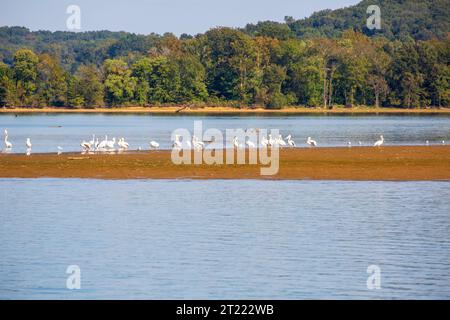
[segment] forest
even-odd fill
[[[273,109],[295,106],[331,108],[335,106],[360,106],[418,108],[450,106],[450,41],[448,8],[440,9],[450,1],[422,1],[434,5],[435,14],[447,14],[441,26],[421,27],[422,20],[416,19],[416,28],[408,24],[413,30],[395,30],[396,21],[386,20],[384,31],[377,34],[355,26],[364,25],[362,21],[336,24],[336,17],[341,16],[341,23],[352,10],[357,13],[361,5],[333,11],[323,11],[300,21],[287,16],[284,23],[265,21],[239,29],[218,27],[194,36],[184,34],[179,37],[169,33],[144,35],[104,31],[75,33],[67,32],[30,31],[21,27],[0,27],[0,107],[39,107],[46,106],[78,108],[177,105],[252,107],[258,106]],[[411,3],[416,1],[391,1],[385,3]]]

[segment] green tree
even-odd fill
[[[102,106],[104,103],[103,99],[104,93],[104,87],[101,81],[101,74],[99,70],[93,65],[83,65],[78,68],[75,74],[74,84],[75,86],[73,94],[74,100],[74,104],[80,104],[85,107],[89,107],[89,108]]]
[[[111,106],[123,105],[131,103],[133,100],[136,87],[136,78],[131,76],[131,71],[125,61],[117,59],[106,59],[103,65],[104,75],[105,97],[106,102]]]
[[[38,72],[37,67],[39,59],[36,54],[32,51],[28,49],[19,49],[15,54],[13,60],[13,71],[18,101],[22,105],[34,105],[36,101],[34,96],[36,91],[37,85],[36,80],[37,82]]]
[[[37,68],[38,70],[38,80],[37,93],[39,102],[45,106],[62,106],[66,105],[67,91],[67,86],[65,73],[57,61],[47,54],[39,55],[39,60]]]

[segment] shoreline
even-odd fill
[[[388,146],[379,148],[369,147],[308,148],[286,149],[280,150],[280,159],[279,172],[272,176],[260,176],[260,168],[268,166],[256,165],[176,165],[171,162],[171,151],[150,151],[128,152],[120,154],[89,154],[83,155],[79,153],[47,154],[32,154],[28,156],[21,154],[0,154],[0,178],[80,178],[125,180],[130,179],[186,179],[193,180],[216,179],[249,179],[272,180],[332,180],[355,181],[431,181],[450,180],[450,146]]]
[[[243,115],[278,114],[296,115],[321,114],[343,114],[341,115],[362,114],[372,115],[383,114],[428,115],[450,115],[450,108],[430,109],[379,108],[360,107],[348,108],[338,108],[330,109],[297,107],[299,108],[271,109],[257,108],[253,109],[249,108],[215,107],[188,107],[186,108],[174,106],[172,107],[131,107],[109,108],[81,109],[59,108],[52,108],[48,107],[40,108],[0,108],[0,114],[26,114],[49,113],[76,114],[80,113],[93,114],[99,113],[114,114],[150,114],[173,115],[187,115],[191,114],[208,115],[230,115],[239,114]]]

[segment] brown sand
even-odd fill
[[[43,107],[45,108],[0,108],[0,114],[5,113],[19,114],[38,113],[97,113],[120,114],[132,113],[145,114],[204,114],[208,115],[227,114],[290,114],[294,115],[309,114],[443,114],[450,115],[450,108],[417,109],[397,108],[373,108],[365,107],[343,108],[335,108],[331,110],[320,108],[290,107],[279,110],[274,110],[259,108],[244,108],[220,107],[189,107],[185,108],[177,106],[165,106],[163,107],[133,107],[111,108],[79,109]]]
[[[371,147],[298,149],[284,149],[280,151],[280,168],[278,174],[271,176],[260,176],[261,165],[175,165],[171,162],[170,151],[134,152],[122,154],[97,154],[93,155],[67,154],[58,155],[54,154],[34,154],[30,156],[11,154],[0,154],[0,178],[30,178],[47,177],[70,178],[131,179],[149,178],[162,179],[282,179],[339,180],[450,180],[450,146],[390,146],[378,148]]]

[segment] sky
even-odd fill
[[[193,34],[202,33],[215,26],[242,27],[249,23],[254,23],[265,20],[278,21],[282,22],[285,16],[292,16],[297,19],[306,17],[316,11],[324,9],[334,9],[356,4],[360,0],[124,0],[41,0],[37,1],[27,0],[0,0],[0,26],[23,26],[33,30],[70,31],[65,24],[70,15],[66,13],[68,5],[78,5],[81,11],[80,31],[104,30],[117,31],[124,31],[142,34],[171,32],[177,35],[184,33]]]

